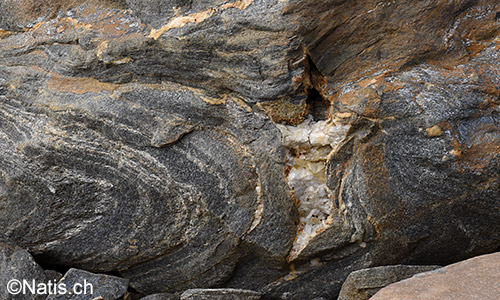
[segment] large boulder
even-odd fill
[[[344,279],[354,270],[386,264],[446,264],[500,247],[499,100],[500,80],[498,0],[459,0],[379,2],[355,0],[295,1],[268,0],[144,1],[22,1],[22,9],[12,0],[0,0],[0,229],[0,240],[27,248],[42,264],[79,268],[95,272],[120,272],[140,294],[179,292],[189,288],[227,287],[260,290],[268,299],[336,298]]]

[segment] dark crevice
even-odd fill
[[[53,270],[58,272],[63,275],[72,267],[61,265],[55,264],[53,263],[48,261],[44,256],[45,255],[33,255],[33,257],[35,261],[42,269],[47,270]]]
[[[138,292],[134,289],[130,287],[129,287],[127,291],[128,295],[129,296],[124,298],[124,299],[131,300],[138,300],[146,296],[147,295],[142,294]],[[167,298],[168,300],[168,297]]]
[[[72,268],[80,269],[80,268],[77,267],[54,263],[45,258],[46,257],[42,254],[43,255],[33,255],[33,257],[35,261],[42,269],[47,270],[51,270],[56,271],[62,274],[63,275]],[[91,270],[82,269],[83,270],[88,271],[95,274],[101,274],[113,276],[118,277],[122,277],[120,273],[118,271],[98,272],[94,272]]]
[[[314,62],[308,54],[307,57],[307,61],[309,77],[310,78],[312,87],[308,91],[308,96],[306,100],[309,112],[312,116],[315,121],[323,120],[327,120],[328,107],[330,106],[329,102],[324,98],[318,89],[319,85],[323,76],[319,70]]]
[[[309,112],[312,116],[315,121],[324,120],[326,119],[327,107],[324,100],[323,99],[320,94],[317,90],[313,88],[309,92],[309,94],[307,100],[306,99]]]

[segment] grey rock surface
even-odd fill
[[[147,297],[140,298],[140,300],[178,300],[180,299],[180,295],[179,294],[165,293],[158,293],[160,294],[156,294],[145,296]]]
[[[498,144],[500,133],[497,94],[492,92],[500,83],[497,44],[492,42],[479,54],[453,73],[434,65],[421,65],[378,78],[365,78],[339,92],[337,101],[338,114],[346,113],[352,116],[354,111],[362,117],[355,122],[350,136],[328,158],[327,183],[336,202],[337,209],[333,217],[333,226],[315,236],[301,254],[302,261],[307,261],[322,252],[323,264],[316,268],[298,267],[300,280],[288,280],[284,278],[269,285],[269,291],[276,299],[287,293],[304,297],[313,290],[323,290],[318,296],[333,298],[337,296],[345,270],[355,270],[383,264],[446,264],[497,249],[500,240],[497,214],[500,208],[498,197],[500,182]],[[490,79],[493,85],[468,82],[468,78],[477,76]],[[326,283],[324,278],[340,279]],[[300,299],[295,295],[288,299]]]
[[[381,2],[377,0],[353,0],[298,1],[262,0],[144,1],[0,0],[0,229],[0,241],[25,247],[43,265],[80,268],[94,272],[119,272],[139,294],[180,292],[192,288],[224,287],[258,290],[265,299],[336,298],[345,279],[354,270],[389,264],[446,264],[500,248],[500,179],[499,54],[500,4],[495,0],[457,0]],[[297,252],[298,237],[306,231],[298,212],[301,204],[289,182],[290,161],[306,150],[286,148],[278,124],[299,125],[308,115],[331,124],[350,126],[346,136],[322,158],[327,205],[324,230],[314,232]]]
[[[126,294],[129,280],[114,276],[99,274],[95,274],[83,270],[75,269],[70,269],[58,282],[59,285],[64,285],[67,293],[51,295],[47,297],[47,300],[62,300],[66,299],[77,300],[107,299],[112,300],[117,300],[122,298]]]
[[[31,255],[27,251],[17,247],[13,247],[5,244],[0,243],[0,299],[13,300],[37,300],[45,299],[47,295],[42,295],[32,294],[29,289],[25,289],[26,293],[23,292],[24,281],[33,287],[33,280],[35,284],[46,283],[51,279],[48,279],[43,269],[36,263]],[[13,280],[17,281],[14,284]]]
[[[5,228],[4,239],[17,241],[47,263],[83,268],[97,272],[118,271],[131,280],[131,286],[145,293],[183,290],[192,287],[222,284],[231,275],[241,255],[250,244],[282,265],[295,235],[296,210],[282,175],[285,159],[278,131],[267,118],[236,97],[205,95],[203,91],[158,80],[151,65],[159,68],[162,64],[151,50],[163,48],[157,42],[144,36],[146,29],[134,15],[113,7],[97,6],[98,15],[88,14],[91,3],[72,9],[71,14],[43,24],[28,35],[19,34],[2,42],[1,66],[2,86],[2,120],[4,136],[0,142],[3,154],[0,160],[1,169],[5,170],[0,191],[6,205],[13,205],[13,211],[0,210],[0,224]],[[127,83],[111,77],[128,74],[122,60],[130,54],[116,54],[124,49],[141,57],[130,60],[142,67],[130,66],[131,70],[148,72],[146,79]],[[21,127],[14,126],[8,119],[11,113],[18,114]],[[24,61],[31,61],[36,71],[15,67]],[[105,25],[113,22],[123,24],[122,32]],[[45,33],[64,28],[56,37]],[[164,70],[173,71],[173,67],[165,66]]]
[[[440,266],[421,266],[399,265],[395,265],[391,266],[383,266],[359,270],[353,272],[348,276],[341,289],[338,300],[367,300],[374,295],[381,289],[391,284],[411,277],[416,274],[431,271],[440,268]]]
[[[58,282],[63,276],[64,275],[54,270],[45,270],[45,274],[47,279],[52,281],[54,282]]]
[[[261,300],[261,294],[257,292],[249,290],[235,289],[190,289],[181,294],[181,300]]]

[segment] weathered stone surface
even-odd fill
[[[261,300],[261,294],[257,292],[249,290],[233,289],[192,289],[184,292],[181,296],[181,300]]]
[[[144,89],[130,92],[126,90],[119,102],[106,95],[85,96],[74,102],[78,97],[72,99],[73,110],[52,114],[48,102],[54,95],[43,100],[35,114],[41,127],[29,132],[18,141],[14,141],[19,132],[6,130],[13,140],[4,140],[3,163],[21,166],[24,162],[31,173],[24,173],[23,169],[7,169],[4,191],[10,196],[6,203],[16,207],[16,212],[6,212],[2,217],[9,238],[18,242],[51,263],[83,267],[97,271],[123,270],[123,274],[132,279],[132,285],[139,289],[144,284],[149,292],[160,286],[174,287],[195,278],[198,282],[187,286],[193,287],[203,283],[214,284],[221,281],[231,273],[238,256],[237,248],[241,239],[260,244],[263,249],[277,256],[285,256],[293,237],[293,203],[289,201],[285,186],[275,180],[281,176],[280,151],[253,155],[252,148],[264,144],[270,147],[280,141],[273,138],[277,131],[233,102],[228,104],[225,109],[210,106],[190,91]],[[184,137],[177,143],[160,148],[149,145],[156,132],[161,132],[166,124],[180,118],[197,122],[197,130]],[[240,125],[220,133],[217,129],[233,113],[239,114]],[[269,127],[265,134],[255,139],[251,133],[262,127]],[[27,218],[21,217],[32,211],[33,203],[19,200],[32,199],[41,203]],[[21,112],[4,101],[5,111]],[[105,116],[106,110],[114,106],[118,114]],[[142,275],[165,276],[157,281]],[[206,273],[212,266],[218,266],[215,274]],[[248,135],[236,128],[241,126],[249,130]],[[261,197],[256,190],[257,186],[266,194]],[[43,221],[44,225],[37,227],[29,226]],[[144,105],[150,105],[150,109],[143,110],[141,100]],[[31,159],[36,159],[37,163],[29,167]],[[16,143],[22,148],[13,152]],[[289,214],[277,214],[278,211],[289,211]],[[48,184],[55,177],[60,178]],[[199,273],[205,276],[197,279]],[[156,99],[165,99],[158,103]]]
[[[302,253],[303,257],[343,248],[357,240],[349,249],[369,253],[364,264],[388,262],[428,263],[450,262],[478,253],[479,249],[492,250],[498,246],[498,229],[490,230],[490,226],[499,226],[495,216],[498,211],[498,148],[494,145],[498,136],[497,90],[499,85],[497,41],[487,42],[481,54],[473,54],[469,62],[453,72],[434,65],[421,65],[398,72],[365,77],[357,83],[347,85],[330,97],[332,104],[338,108],[337,115],[358,116],[351,135],[329,160],[329,184],[338,205],[338,218],[329,229],[316,236]],[[304,298],[313,278],[323,283],[314,287],[328,286],[322,278],[339,276],[339,272],[328,271],[338,265],[325,262],[314,274],[302,275],[305,280],[282,281],[279,288],[273,286],[277,297],[286,293],[295,294],[304,288]],[[428,136],[426,130],[446,120],[453,124],[444,136]],[[345,258],[343,264],[348,264],[351,258]],[[490,22],[494,23],[494,16],[490,14]],[[333,289],[328,297],[335,297]]]
[[[385,264],[446,264],[500,247],[499,186],[499,18],[500,4],[495,0],[386,1],[336,0],[314,1],[245,0],[163,1],[24,1],[22,10],[12,0],[0,0],[0,229],[0,240],[20,245],[46,264],[80,268],[96,272],[116,271],[131,281],[131,287],[144,294],[181,291],[189,288],[228,287],[260,290],[266,299],[336,298],[344,279],[354,270]],[[321,196],[311,202],[308,184]],[[295,137],[290,126],[307,127]]]
[[[41,283],[47,283],[48,280],[44,271],[33,259],[31,255],[25,250],[16,247],[12,247],[5,244],[0,244],[0,299],[13,300],[32,300],[45,299],[47,295],[42,295],[32,294],[28,289],[27,293],[23,293],[22,290],[18,290],[18,288],[22,288],[23,280],[32,285],[33,279],[36,284]],[[13,284],[9,290],[8,285],[11,280],[16,280],[20,282],[21,286],[17,283]],[[19,291],[19,293],[14,292]]]
[[[352,74],[351,82],[336,86],[324,83],[330,76],[316,78],[316,86],[333,107],[331,116],[345,120],[352,125],[349,135],[328,158],[327,181],[335,207],[330,227],[314,236],[296,260],[295,271],[270,285],[269,292],[274,298],[299,299],[315,295],[334,299],[342,282],[336,280],[348,275],[342,271],[358,269],[374,265],[400,263],[445,264],[498,248],[500,242],[498,215],[500,204],[498,200],[499,186],[499,155],[498,140],[500,136],[498,105],[500,80],[498,25],[494,18],[499,4],[481,4],[487,7],[484,17],[479,11],[481,6],[466,9],[455,21],[469,24],[477,18],[476,29],[463,29],[470,40],[466,56],[461,63],[456,63],[451,52],[435,59],[446,59],[450,66],[444,67],[442,62],[427,56],[395,70],[374,60],[371,73],[354,80],[359,73]],[[309,261],[321,254],[321,263],[311,268]],[[480,28],[494,28],[491,35],[480,35]],[[339,43],[349,44],[348,40],[340,39]],[[437,131],[436,124],[443,133],[433,134]],[[323,65],[317,62],[318,70]],[[347,76],[345,71],[338,73]]]
[[[416,275],[411,278],[392,284],[381,290],[370,299],[375,300],[432,300],[437,299],[476,300],[490,300],[497,299],[500,294],[500,287],[498,283],[500,280],[500,253],[494,253],[473,258],[432,271]]]
[[[65,299],[78,300],[106,299],[113,300],[121,299],[127,291],[129,280],[114,276],[99,274],[94,274],[86,271],[75,269],[71,269],[59,280],[58,284],[64,286],[67,292],[63,294],[54,294],[47,297],[47,300],[61,300]],[[74,285],[78,285],[76,289]]]
[[[322,93],[327,96],[346,83],[368,76],[372,76],[381,70],[392,71],[430,61],[446,67],[457,65],[484,49],[484,41],[490,41],[498,35],[498,25],[496,17],[498,10],[498,2],[489,0],[425,0],[416,2],[410,0],[381,2],[376,0],[351,0],[301,1],[297,0],[290,3],[289,10],[297,15],[300,21],[302,33],[305,37],[306,46],[313,60],[324,78]]]
[[[279,139],[279,132],[267,118],[237,97],[227,95],[214,98],[200,90],[159,81],[164,75],[155,75],[151,65],[177,72],[173,66],[164,66],[155,51],[164,47],[148,36],[150,30],[128,11],[89,2],[76,7],[52,20],[42,22],[26,33],[20,33],[1,40],[2,132],[0,165],[2,170],[1,192],[3,204],[13,209],[0,211],[1,226],[5,228],[4,239],[15,241],[48,263],[82,268],[94,271],[120,271],[137,290],[147,293],[182,290],[186,288],[222,284],[232,273],[245,245],[251,245],[282,265],[295,235],[296,209],[283,178],[284,152]],[[132,71],[147,70],[146,78],[127,83],[113,76],[125,76],[128,54],[119,54],[123,49],[139,55],[131,60],[142,67],[130,66]]]
[[[60,280],[63,276],[64,275],[56,271],[52,270],[45,270],[45,274],[47,279],[53,282],[56,282]]]
[[[343,284],[339,296],[338,300],[367,300],[374,295],[381,289],[393,283],[409,278],[416,274],[425,272],[440,268],[439,266],[420,266],[398,265],[391,266],[383,266],[359,270],[351,273]]]
[[[75,1],[48,1],[42,5],[30,0],[26,11],[19,11],[15,1],[3,0],[0,4],[6,7],[4,14],[6,19],[4,29],[10,30],[19,23],[9,19],[28,19],[36,35],[46,34],[53,25],[66,30],[53,31],[56,36],[43,37],[52,40],[57,39],[62,45],[48,45],[52,54],[51,58],[59,62],[58,69],[68,74],[91,77],[108,82],[128,82],[134,79],[147,82],[173,81],[207,89],[213,92],[234,92],[254,101],[261,99],[273,100],[281,98],[300,100],[306,97],[306,83],[302,75],[308,64],[302,59],[303,53],[300,37],[296,35],[298,28],[283,12],[287,3],[278,0],[268,1],[238,0],[228,2],[219,0],[197,2],[187,1],[126,1],[132,10],[124,10],[121,6],[121,1],[86,1],[74,8]],[[59,9],[63,11],[60,17],[55,19],[63,22],[49,21],[39,28],[33,25],[49,19]],[[70,51],[63,51],[68,48],[68,43],[76,43],[82,46]],[[57,55],[62,51],[65,55]]]
[[[178,300],[180,299],[180,295],[176,294],[166,293],[158,293],[160,294],[155,294],[144,297],[139,300]]]

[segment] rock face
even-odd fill
[[[0,240],[26,249],[42,264],[79,268],[94,272],[118,272],[139,293],[181,292],[190,288],[226,287],[259,290],[268,299],[336,298],[344,279],[354,270],[385,264],[444,264],[497,249],[500,245],[500,160],[500,116],[499,3],[495,0],[382,1],[362,0],[287,1],[275,0],[138,1],[0,0],[0,229]]]
[[[86,271],[75,269],[70,269],[58,282],[59,285],[64,285],[65,289],[70,293],[58,294],[53,294],[46,298],[49,300],[60,300],[69,299],[74,300],[103,299],[116,300],[121,299],[126,294],[128,286],[128,280],[113,276],[98,274],[94,274]]]
[[[494,253],[477,257],[464,261],[433,271],[416,275],[411,278],[393,284],[379,291],[371,300],[406,300],[457,299],[457,300],[476,299],[492,300],[497,299],[500,294],[500,288],[498,284],[500,277],[500,253]]]
[[[377,267],[359,270],[353,272],[348,276],[341,289],[338,300],[367,300],[374,295],[381,289],[391,284],[411,277],[416,274],[433,270],[439,268],[439,266],[419,266],[397,265],[387,266]]]

